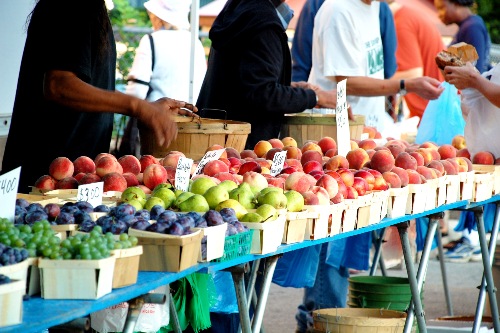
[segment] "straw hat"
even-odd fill
[[[162,20],[171,24],[175,26],[179,29],[189,29],[190,25],[188,20],[188,16],[191,6],[191,0],[150,0],[144,3],[144,7],[150,12]]]

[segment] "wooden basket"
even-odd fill
[[[141,245],[125,249],[121,249],[111,250],[116,259],[113,275],[113,279],[112,288],[119,288],[131,285],[136,283],[137,281],[139,266],[140,257],[143,252],[143,249]]]
[[[199,122],[191,117],[177,116],[175,118],[178,128],[178,134],[176,140],[172,142],[167,149],[158,146],[152,132],[140,127],[141,149],[141,154],[149,154],[162,159],[170,151],[181,151],[189,158],[196,160],[202,159],[208,147],[217,144],[226,147],[232,147],[239,151],[244,150],[247,138],[251,128],[250,123],[228,120],[201,118]]]
[[[25,280],[13,280],[9,283],[0,285],[0,307],[3,311],[0,311],[0,328],[2,327],[14,325],[22,323],[23,309],[23,297],[25,293]]]
[[[298,146],[300,147],[308,140],[319,140],[326,136],[330,136],[338,142],[337,137],[337,132],[336,119],[335,115],[307,113],[300,113],[296,114],[290,114],[286,115],[280,136],[285,137],[289,136],[294,138],[296,141]],[[355,121],[349,121],[350,137],[352,139],[361,139],[365,122],[365,116],[361,115],[355,115]]]

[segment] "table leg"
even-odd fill
[[[449,316],[453,316],[453,308],[447,281],[447,274],[444,259],[444,254],[442,240],[442,234],[440,228],[437,228],[437,232],[438,238],[437,236],[438,248],[438,256],[442,275],[442,279],[443,285],[446,301],[448,313]]]
[[[248,333],[252,332],[249,315],[248,308],[247,297],[245,289],[244,273],[245,275],[247,265],[243,264],[231,267],[224,270],[231,272],[235,288],[238,306],[240,319],[240,323],[243,333]]]
[[[177,311],[174,303],[172,299],[171,294],[169,291],[166,295],[169,307],[169,315],[170,321],[172,324],[173,331],[176,333],[181,333],[182,331],[177,313]]]
[[[267,258],[265,262],[262,283],[258,299],[257,307],[256,308],[253,319],[252,332],[259,332],[261,329],[262,322],[270,287],[277,262],[277,261],[281,255],[275,255]]]
[[[493,279],[491,267],[494,256],[496,244],[496,240],[498,233],[498,227],[500,216],[499,211],[500,207],[497,203],[495,218],[491,235],[489,249],[487,243],[483,217],[483,207],[474,210],[474,214],[476,221],[481,249],[484,271],[477,305],[475,318],[472,332],[478,332],[481,324],[482,316],[484,309],[485,295],[485,291],[487,291],[490,299],[491,314],[495,331],[496,332],[500,332],[500,328],[498,306],[496,300],[496,290]]]
[[[385,265],[383,261],[382,254],[382,246],[386,228],[382,228],[380,231],[380,236],[377,232],[377,230],[372,230],[372,235],[373,243],[375,247],[375,251],[372,262],[372,265],[370,269],[369,276],[373,276],[377,269],[377,264],[380,264],[381,271],[383,276],[387,276],[386,271]]]
[[[412,295],[412,303],[414,307],[416,315],[420,333],[426,333],[427,331],[425,321],[425,315],[423,310],[414,266],[413,262],[413,258],[411,254],[411,249],[409,240],[408,233],[409,222],[404,222],[397,225],[398,231],[400,236],[409,282]],[[410,332],[413,321],[411,317],[406,320],[404,333]],[[408,315],[413,312],[414,311],[409,311]],[[421,265],[426,264],[421,261]],[[429,231],[431,228],[429,226]]]

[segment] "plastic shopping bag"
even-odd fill
[[[296,288],[311,287],[314,285],[318,268],[319,256],[321,245],[316,245],[284,253],[282,257],[278,259],[272,280],[272,282],[283,287],[292,287]]]
[[[456,87],[444,81],[441,85],[445,88],[443,92],[438,99],[429,101],[421,120],[415,141],[418,145],[428,141],[434,142],[438,145],[451,144],[452,140],[455,135],[464,135],[465,121],[462,115],[460,96]]]

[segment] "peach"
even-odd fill
[[[123,173],[132,173],[135,175],[139,174],[141,171],[141,164],[139,160],[136,156],[132,155],[124,155],[118,159],[118,161],[122,167],[123,171]]]
[[[240,159],[241,157],[240,152],[234,148],[232,147],[227,147],[225,148],[226,152],[227,158],[234,157]]]
[[[321,165],[322,161],[322,153],[318,151],[313,149],[314,150],[307,150],[304,152],[302,154],[300,161],[303,166],[306,162],[314,160],[318,161]]]
[[[80,180],[84,177],[86,173],[80,172],[81,173],[77,173],[74,177],[79,183],[80,181]]]
[[[307,151],[311,150],[318,151],[322,156],[323,154],[323,152],[320,146],[316,143],[312,141],[308,141],[302,146],[301,150],[303,154]]]
[[[314,170],[308,173],[308,174],[312,176],[317,180],[323,175],[325,174],[323,170]]]
[[[373,149],[367,149],[366,151],[368,154],[370,161],[376,151]]]
[[[458,165],[457,167],[448,160],[440,160],[440,162],[443,166],[445,174],[448,175],[457,175],[458,173]]]
[[[296,141],[293,137],[285,137],[281,139],[282,143],[283,143],[284,147],[289,146],[299,147]]]
[[[323,166],[324,170],[334,170],[334,171],[340,168],[349,168],[349,163],[345,156],[340,155],[336,155],[327,160]]]
[[[387,190],[389,189],[389,185],[381,173],[380,176],[375,176],[375,180],[373,188],[373,190],[377,190],[378,191],[382,190]]]
[[[106,156],[102,156],[96,163],[96,174],[100,176],[101,178],[106,174],[112,172],[117,172],[121,173],[122,169],[121,165],[119,163],[116,159],[117,158]]]
[[[316,187],[317,186],[323,187],[328,193],[329,197],[329,199],[332,199],[338,192],[338,183],[336,179],[331,176],[327,174],[322,174],[324,175],[320,176],[316,183]]]
[[[177,168],[175,167],[170,166],[166,166],[164,167],[167,172],[167,181],[169,180],[173,182],[175,179],[176,172]]]
[[[377,131],[377,129],[376,128],[371,126],[366,126],[366,124],[363,128],[363,133],[367,133],[368,134],[368,138],[372,139],[375,138]]]
[[[98,161],[103,157],[108,157],[112,158],[116,161],[117,161],[116,157],[113,155],[109,153],[100,153],[94,158],[94,162],[96,165]]]
[[[214,174],[213,177],[216,178],[221,181],[221,182],[225,180],[229,180],[233,181],[238,184],[238,182],[234,174],[233,174],[229,172],[221,172]]]
[[[150,165],[151,164],[159,164],[159,162],[157,158],[152,155],[151,155],[145,154],[147,155],[142,155],[139,159],[141,167],[141,174],[146,168],[146,167]]]
[[[463,148],[458,150],[456,156],[459,157],[465,157],[469,159],[470,161],[471,157],[469,150],[467,148]]]
[[[139,184],[143,184],[143,174],[142,172],[137,175],[136,176],[139,183]]]
[[[294,167],[289,167],[291,166],[287,167],[286,167],[281,170],[280,174],[290,174],[294,172],[295,172],[299,171]]]
[[[382,174],[382,175],[384,179],[388,184],[390,188],[401,188],[402,186],[400,177],[395,173],[391,171],[387,171]]]
[[[223,149],[225,149],[225,147],[219,144],[213,144],[205,150],[205,154],[210,151],[218,150]],[[225,158],[227,158],[227,153],[225,150],[221,155],[220,157]]]
[[[269,150],[273,148],[270,142],[266,140],[261,140],[257,142],[254,147],[254,151],[258,158],[259,157],[264,157]]]
[[[400,167],[404,169],[407,169],[416,170],[416,169],[418,165],[416,159],[408,153],[406,152],[401,152],[395,159],[395,166]]]
[[[427,165],[433,160],[433,156],[430,148],[417,148],[415,152],[419,153],[422,156],[423,160],[423,165]]]
[[[307,205],[320,205],[318,196],[314,193],[312,191],[308,190],[309,191],[303,192],[301,193],[304,199],[304,204]]]
[[[375,182],[375,177],[373,174],[366,170],[359,170],[353,173],[355,178],[358,177],[365,179],[365,182],[366,180],[368,186],[368,190],[372,190],[374,186]]]
[[[355,140],[351,139],[350,142],[350,149],[353,150],[359,148],[358,142]]]
[[[467,172],[472,170],[472,162],[466,158],[460,157],[456,157],[452,159],[455,160],[457,162],[458,166],[458,172]],[[469,163],[471,168],[469,171]]]
[[[335,152],[337,149],[337,145],[336,140],[329,136],[324,136],[319,140],[317,144],[321,149],[325,156],[328,151],[333,149]]]
[[[35,182],[34,187],[38,189],[45,190],[54,190],[57,182],[52,176],[48,175],[41,175]]]
[[[117,172],[110,172],[105,175],[102,179],[103,183],[103,192],[111,191],[115,191],[122,192],[126,189],[127,189],[127,182],[123,175]]]
[[[139,181],[138,180],[137,175],[131,172],[124,172],[123,175],[127,183],[127,187],[130,187],[139,185]]]
[[[74,169],[74,175],[81,173],[95,173],[96,167],[94,160],[87,156],[80,156],[73,161]]]
[[[276,138],[272,138],[268,140],[269,142],[273,148],[283,148],[284,146],[283,142],[280,139]]]
[[[420,174],[416,170],[412,169],[406,169],[406,171],[408,175],[408,183],[411,184],[422,184],[422,178]]]
[[[58,157],[53,160],[52,161],[49,166],[49,175],[55,179],[56,180],[60,180],[64,178],[73,176],[74,172],[74,167],[73,163],[69,158],[65,157]]]
[[[359,195],[358,194],[357,190],[354,187],[350,186],[346,186],[346,193],[345,199],[357,199]]]
[[[500,158],[496,158],[494,164],[495,165],[500,165]]]
[[[224,163],[228,166],[228,169],[231,165],[231,164],[228,159],[229,158],[219,158],[218,160],[223,162]]]
[[[329,205],[330,203],[330,198],[328,193],[326,189],[320,186],[317,186],[315,185],[311,187],[310,191],[316,195],[318,199],[319,203],[317,204],[322,205]]]
[[[285,185],[285,178],[277,177],[269,177],[271,178],[267,178],[268,186],[273,187],[275,187],[283,189]]]
[[[338,169],[337,172],[342,179],[345,185],[348,186],[352,186],[354,177],[354,173],[351,170],[342,168],[340,169]]]
[[[440,146],[437,149],[441,157],[441,159],[446,159],[456,157],[456,154],[457,150],[455,147],[450,144],[444,144]]]
[[[303,171],[302,165],[300,161],[301,160],[295,159],[286,159],[285,162],[289,167],[293,167],[298,171]]]
[[[309,190],[311,186],[310,182],[308,178],[304,172],[296,172],[292,173],[286,178],[285,183],[285,188],[286,190],[290,190],[292,189],[297,191],[301,193],[303,193]]]
[[[248,157],[253,159],[258,158],[257,154],[252,150],[248,149],[244,149],[246,150],[241,151],[240,155],[242,159],[244,159]]]
[[[405,169],[398,167],[395,166],[391,171],[392,172],[396,174],[397,174],[400,179],[401,183],[401,187],[403,187],[407,186],[409,182],[409,178],[408,174]]]
[[[162,165],[156,164],[152,164],[147,167],[144,171],[143,176],[143,182],[145,186],[152,190],[159,184],[163,183],[167,181],[168,174],[166,169]]]
[[[417,166],[417,170],[416,171],[427,179],[433,179],[437,178],[437,173],[436,175],[435,169],[427,167],[428,166]]]
[[[313,171],[323,171],[322,164],[319,162],[315,160],[313,160],[306,162],[303,166],[303,172],[308,173],[312,172]]]
[[[336,148],[334,149],[330,149],[325,152],[324,155],[325,156],[330,158],[336,155],[337,154],[337,150]]]
[[[389,171],[395,166],[395,159],[390,150],[377,150],[373,155],[370,161],[371,168],[376,170],[382,173]]]
[[[433,168],[437,170],[442,174],[444,173],[444,167],[440,160],[433,160],[426,165],[426,166],[430,168]]]
[[[423,156],[419,153],[415,151],[411,152],[409,152],[410,155],[414,157],[417,163],[417,166],[423,166],[425,165],[425,161]]]
[[[229,168],[229,172],[235,173],[239,173],[238,172],[242,164],[242,162],[239,158],[233,157],[229,157],[228,160],[230,164]]]
[[[390,149],[388,147],[384,146],[378,146],[374,148],[375,151],[382,150],[386,150],[390,151]]]
[[[87,173],[80,179],[79,184],[82,185],[94,183],[102,181],[102,179],[99,175],[91,173]]]
[[[395,159],[400,153],[405,151],[405,147],[404,147],[399,144],[391,144],[386,146],[391,152],[391,153]]]
[[[453,166],[455,168],[457,175],[460,170],[460,166],[458,162],[455,158],[447,158],[446,160],[450,162]]]
[[[349,163],[349,167],[353,169],[361,169],[370,160],[368,154],[364,149],[360,148],[356,148],[352,150],[351,150],[346,154],[346,158]]]
[[[366,150],[370,149],[374,149],[377,145],[377,143],[372,139],[363,139],[365,140],[361,140],[358,144],[358,147]]]
[[[282,148],[284,149],[282,150],[287,151],[287,156],[288,160],[289,158],[300,159],[302,155],[302,151],[297,147],[293,146],[286,146]]]
[[[441,160],[441,157],[438,151],[436,150],[438,149],[433,149],[429,148],[429,152],[431,153],[433,161],[434,160]]]
[[[220,172],[229,172],[229,166],[224,162],[220,160],[211,160],[205,164],[204,169],[203,167],[203,172],[205,175],[212,176]]]
[[[337,195],[330,200],[331,202],[331,204],[337,204],[344,201],[344,197],[343,193],[338,192]],[[330,217],[331,219],[331,216]]]
[[[475,153],[472,158],[472,163],[474,164],[493,165],[494,165],[495,161],[495,157],[491,152],[487,151],[480,151],[476,153]]]
[[[160,164],[163,166],[171,166],[175,168],[177,167],[180,157],[186,157],[185,154],[179,151],[170,151],[168,154],[161,159]]]
[[[151,194],[152,190],[145,186],[146,185],[141,184],[137,185],[137,186],[143,190],[146,195]]]
[[[358,195],[358,196],[362,196],[366,194],[369,190],[369,185],[365,178],[359,177],[354,177],[352,187],[357,191]]]
[[[466,141],[464,135],[463,135],[457,134],[459,135],[455,135],[452,139],[451,145],[457,149],[458,150],[466,148]]]
[[[261,166],[257,161],[253,160],[254,161],[248,161],[244,163],[239,167],[238,174],[243,175],[246,173],[251,171],[260,173],[262,171],[262,167]]]
[[[341,195],[345,198],[347,195],[347,187],[342,180],[337,180],[338,186],[338,193],[343,194]]]
[[[258,163],[259,163],[262,168],[266,168],[270,169],[272,162],[272,160],[270,160],[263,158],[258,158],[254,160]]]
[[[62,179],[57,181],[55,185],[55,189],[77,189],[79,184],[77,180],[74,177],[70,176],[71,177],[66,177]]]
[[[282,150],[282,148],[272,147],[265,155],[265,159],[269,160],[273,160],[274,156],[277,152],[281,152]]]
[[[439,149],[438,148],[438,144],[437,146],[434,142],[428,141],[425,142],[421,144],[420,143],[420,147],[425,148],[431,148],[435,150]]]

